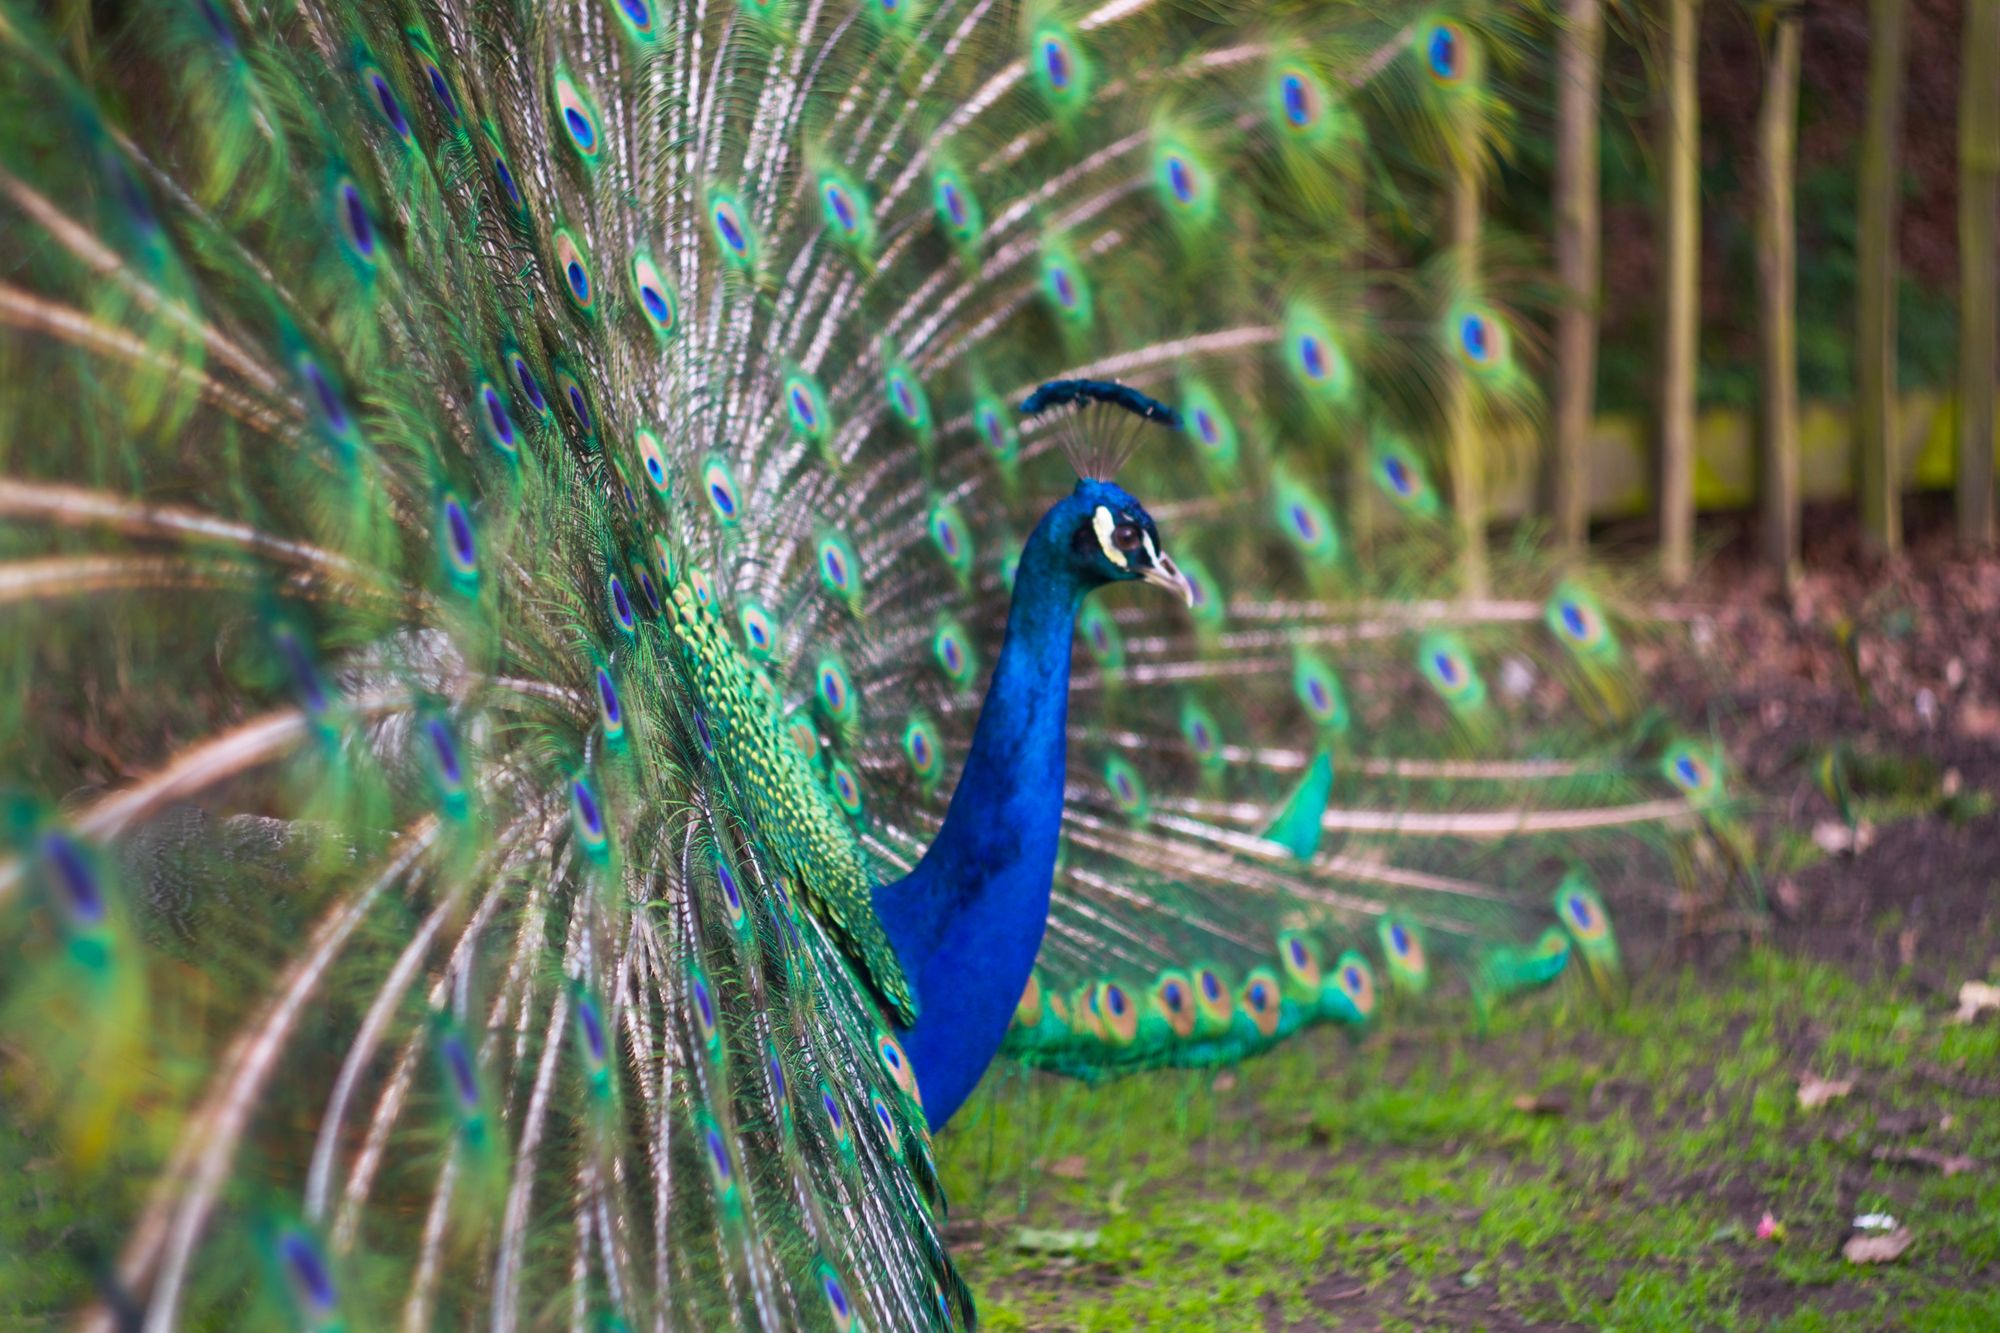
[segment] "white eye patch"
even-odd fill
[[[1098,543],[1106,559],[1119,568],[1128,568],[1128,561],[1125,554],[1114,546],[1112,537],[1117,525],[1117,519],[1107,507],[1098,505],[1093,514],[1093,529]]]

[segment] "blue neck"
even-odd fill
[[[1038,953],[1047,918],[1063,806],[1068,690],[1075,617],[1088,590],[1040,527],[1029,539],[1016,578],[1006,637],[946,819],[928,852],[909,876],[876,889],[874,906],[919,1001],[918,1021],[899,1034],[916,1073],[930,1125],[941,1126],[963,1103],[998,1050]]]

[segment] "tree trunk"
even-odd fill
[[[1765,563],[1790,587],[1798,573],[1800,552],[1800,454],[1796,324],[1796,236],[1794,194],[1796,133],[1802,30],[1800,11],[1788,4],[1773,12],[1770,51],[1757,127],[1757,203],[1756,232],[1758,325],[1761,379],[1760,448],[1761,551]]]
[[[1859,183],[1856,406],[1857,490],[1864,539],[1870,548],[1891,556],[1901,551],[1902,535],[1896,408],[1896,239],[1900,181],[1900,151],[1906,34],[1905,0],[1870,0],[1870,57],[1866,116]]]
[[[1559,91],[1555,173],[1555,251],[1563,302],[1556,329],[1554,444],[1548,462],[1548,502],[1557,540],[1573,550],[1582,548],[1587,535],[1590,493],[1589,465],[1595,412],[1595,384],[1600,294],[1599,124],[1603,31],[1602,0],[1565,0],[1565,25],[1559,39]]]
[[[1699,128],[1696,83],[1697,0],[1664,0],[1667,34],[1665,106],[1661,122],[1660,158],[1666,178],[1663,195],[1662,334],[1660,381],[1660,485],[1658,498],[1663,578],[1670,587],[1682,586],[1691,574],[1694,518],[1693,483],[1698,335],[1700,213],[1698,192]]]
[[[1994,475],[1996,423],[1996,376],[2000,376],[1996,306],[2000,304],[2000,273],[1996,273],[1996,214],[2000,212],[2000,0],[1966,0],[1959,110],[1959,231],[1960,267],[1957,480],[1958,532],[1963,544],[1976,547],[1993,545],[1996,533]]]

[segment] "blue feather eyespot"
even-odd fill
[[[829,1085],[822,1081],[818,1087],[820,1107],[834,1139],[836,1150],[844,1157],[852,1153],[852,1138],[846,1115],[839,1100]]]
[[[671,335],[677,327],[678,311],[674,293],[649,255],[640,251],[631,260],[631,279],[635,298],[643,316],[654,333],[663,338]]]
[[[1280,994],[1277,980],[1268,968],[1258,967],[1249,973],[1240,991],[1241,1005],[1261,1036],[1268,1038],[1275,1035],[1281,1018]]]
[[[562,281],[563,288],[572,306],[581,313],[590,313],[595,307],[596,291],[588,261],[573,234],[566,228],[556,230],[554,241],[556,265]]]
[[[626,729],[622,702],[616,684],[607,669],[601,666],[595,670],[595,691],[598,703],[599,719],[607,739],[615,744],[624,738]]]
[[[608,607],[617,626],[625,635],[630,636],[636,633],[636,616],[623,580],[614,572],[607,579]]]
[[[1571,872],[1560,885],[1555,896],[1557,914],[1563,926],[1579,943],[1588,944],[1607,939],[1611,930],[1610,919],[1601,900],[1581,872]]]
[[[642,472],[656,497],[663,502],[671,499],[671,483],[661,443],[657,435],[649,429],[642,427],[635,429],[634,436],[635,446],[640,458]]]
[[[820,177],[819,190],[823,216],[843,243],[854,249],[864,251],[871,247],[874,233],[872,208],[866,194],[858,187],[838,175],[829,173]]]
[[[1350,722],[1348,705],[1341,679],[1333,670],[1317,657],[1301,652],[1294,661],[1293,684],[1295,695],[1316,723],[1335,732],[1345,732]]]
[[[572,419],[585,435],[589,436],[594,430],[593,419],[588,398],[580,380],[565,368],[558,366],[556,376],[559,397],[569,409]]]
[[[1090,1003],[1103,1037],[1113,1045],[1128,1046],[1136,1039],[1140,1016],[1138,1007],[1123,987],[1112,981],[1100,981],[1091,990]]]
[[[289,1293],[298,1310],[313,1320],[316,1328],[336,1312],[337,1292],[331,1272],[314,1240],[300,1228],[285,1228],[277,1239],[276,1250]]]
[[[775,618],[769,610],[755,601],[744,601],[739,610],[739,620],[746,649],[753,660],[769,663],[775,655],[777,628]]]
[[[546,416],[549,411],[548,402],[530,366],[519,353],[510,354],[509,360],[516,381],[523,395],[536,413]]]
[[[871,1112],[882,1130],[892,1159],[899,1162],[903,1160],[904,1152],[901,1131],[894,1112],[887,1101],[879,1095],[872,1095],[870,1104]]]
[[[1363,1023],[1376,1009],[1376,985],[1373,971],[1360,953],[1348,949],[1337,959],[1331,974],[1320,988],[1320,1006],[1322,1014],[1333,1021],[1351,1024]]]
[[[1699,801],[1715,797],[1721,792],[1721,776],[1720,763],[1714,754],[1688,741],[1679,741],[1670,746],[1662,756],[1661,769],[1667,779],[1691,799]]]
[[[1168,139],[1156,144],[1154,152],[1154,179],[1169,215],[1186,223],[1200,223],[1212,216],[1216,199],[1213,174],[1188,145]]]
[[[440,1054],[451,1091],[458,1101],[462,1110],[477,1109],[480,1099],[476,1069],[471,1053],[462,1038],[453,1031],[443,1036],[440,1042]]]
[[[1238,435],[1235,423],[1219,397],[1207,383],[1198,379],[1190,379],[1181,384],[1182,416],[1187,432],[1197,444],[1204,462],[1219,472],[1226,472],[1235,461],[1238,453]]]
[[[288,624],[280,624],[271,630],[270,637],[272,646],[287,674],[293,693],[310,716],[322,722],[331,707],[331,700],[310,648],[297,631]]]
[[[601,1076],[605,1065],[608,1048],[608,1037],[600,1010],[592,996],[579,985],[575,995],[576,1031],[584,1058],[594,1076]]]
[[[845,538],[836,533],[828,532],[819,539],[816,555],[819,573],[823,586],[830,592],[840,597],[850,605],[858,605],[860,582],[857,554]]]
[[[350,255],[363,267],[372,267],[376,261],[377,236],[364,199],[353,179],[343,177],[336,184],[333,194],[336,223]]]
[[[842,723],[853,720],[855,704],[851,683],[844,665],[837,658],[827,657],[819,660],[815,675],[816,700],[832,720]]]
[[[608,848],[608,831],[604,813],[597,795],[588,778],[580,776],[570,782],[570,791],[572,810],[572,823],[583,849],[594,859],[601,859]]]
[[[429,85],[434,101],[447,120],[455,124],[461,119],[458,102],[442,69],[434,59],[427,57],[420,57],[419,63]]]
[[[653,10],[647,0],[612,0],[611,7],[630,37],[642,41],[650,41],[656,34]]]
[[[479,573],[475,536],[470,516],[464,504],[457,496],[447,492],[440,502],[440,546],[446,572],[451,581],[462,591],[470,592],[478,585]]]
[[[648,571],[642,566],[637,566],[636,571],[637,581],[649,613],[657,616],[662,611],[662,603],[658,589]]]
[[[1314,76],[1298,66],[1284,66],[1277,71],[1272,88],[1277,124],[1293,136],[1308,134],[1319,126],[1327,100],[1324,88]]]
[[[904,752],[914,775],[922,782],[927,784],[935,780],[941,769],[941,744],[936,731],[927,721],[920,718],[911,720],[906,726],[903,741]]]
[[[566,137],[585,165],[595,167],[603,148],[599,117],[593,104],[573,77],[559,69],[554,75],[553,93],[559,120]]]
[[[454,814],[462,813],[466,796],[466,778],[464,761],[456,739],[448,722],[440,716],[425,718],[421,726],[428,769],[444,803]]]
[[[864,812],[859,781],[851,767],[842,760],[836,758],[830,765],[830,786],[839,806],[850,818],[859,819]]]
[[[652,539],[654,559],[666,584],[671,587],[677,582],[677,565],[671,545],[664,534],[655,532]]]
[[[845,1287],[831,1267],[822,1262],[817,1268],[817,1279],[836,1333],[847,1333],[856,1326],[856,1314]]]
[[[706,975],[698,965],[689,964],[689,983],[690,1009],[695,1020],[697,1032],[704,1046],[714,1055],[719,1055],[721,1050],[719,1022],[714,994]]]
[[[747,912],[736,876],[729,866],[719,858],[714,862],[718,884],[726,914],[732,926],[740,931],[748,926]]]
[[[704,1117],[700,1132],[712,1180],[718,1192],[725,1200],[734,1201],[736,1194],[735,1170],[730,1146],[720,1129],[713,1121]]]
[[[1457,356],[1476,375],[1491,375],[1507,366],[1510,342],[1507,326],[1497,315],[1482,307],[1464,305],[1454,310],[1449,318],[1449,337]]]
[[[1050,253],[1043,256],[1041,267],[1042,286],[1045,294],[1053,304],[1058,314],[1067,321],[1079,325],[1088,323],[1092,317],[1093,305],[1091,289],[1080,271],[1065,253]]]
[[[482,379],[475,385],[474,400],[476,405],[475,418],[482,435],[492,447],[511,460],[518,457],[519,447],[518,435],[501,393],[490,380]]]
[[[1408,442],[1395,434],[1385,432],[1377,435],[1371,446],[1371,471],[1379,489],[1400,511],[1413,516],[1427,518],[1435,516],[1440,507],[1439,496],[1431,483],[1424,460]]]
[[[933,655],[940,669],[949,681],[962,688],[970,683],[976,673],[976,666],[962,628],[951,620],[942,621],[932,637]]]
[[[735,196],[725,192],[716,192],[710,196],[709,205],[711,225],[727,262],[739,269],[755,267],[758,247],[756,234],[749,225],[743,209]]]
[[[933,185],[933,201],[937,216],[944,231],[961,245],[977,239],[983,227],[983,213],[977,198],[957,172],[947,169],[936,173]]]
[[[1060,112],[1069,112],[1080,106],[1087,96],[1090,72],[1079,47],[1067,32],[1055,26],[1044,26],[1034,32],[1031,39],[1032,58],[1031,65],[1041,94]]]
[[[975,406],[973,414],[975,428],[990,455],[1003,462],[1011,460],[1014,456],[1018,441],[1005,413],[997,401],[983,397]]]
[[[1190,749],[1199,763],[1206,768],[1217,768],[1225,762],[1219,726],[1211,714],[1194,700],[1190,699],[1184,702],[1181,714],[1181,729]]]
[[[72,929],[87,930],[102,924],[107,917],[107,903],[102,884],[89,857],[81,846],[65,833],[49,829],[40,836],[38,850],[53,888]]]
[[[885,385],[888,401],[898,416],[907,426],[920,431],[928,428],[930,421],[928,398],[919,382],[907,367],[897,361],[891,364],[886,375]]]
[[[1462,713],[1479,708],[1487,701],[1484,681],[1470,655],[1454,634],[1434,633],[1423,637],[1418,644],[1418,662],[1421,673],[1443,700],[1456,712]]]
[[[811,722],[801,715],[788,720],[787,733],[797,751],[808,764],[816,763],[820,750],[819,737]]]
[[[1308,561],[1323,568],[1334,566],[1341,555],[1341,541],[1332,514],[1318,496],[1301,483],[1282,472],[1273,483],[1272,498],[1280,530],[1297,551]]]
[[[1186,974],[1176,969],[1167,969],[1160,972],[1149,992],[1149,1001],[1153,1010],[1177,1037],[1186,1038],[1192,1035],[1199,1020],[1194,994],[1194,985]]]
[[[359,428],[330,376],[310,353],[300,352],[296,362],[296,367],[317,424],[343,457],[353,452],[361,442]]]
[[[1392,977],[1399,985],[1411,990],[1423,990],[1428,978],[1427,954],[1421,937],[1415,927],[1396,919],[1384,918],[1377,923],[1377,935]]]
[[[1436,22],[1421,36],[1422,48],[1427,71],[1433,79],[1442,84],[1451,85],[1461,82],[1466,75],[1471,50],[1465,30],[1453,22]]]
[[[1123,637],[1110,613],[1099,602],[1088,602],[1078,617],[1078,630],[1092,658],[1099,667],[1108,672],[1120,671],[1125,663]]]
[[[700,569],[690,569],[688,573],[689,585],[698,604],[705,608],[715,606],[717,599],[713,584],[706,572]]]
[[[886,1032],[878,1032],[877,1047],[878,1056],[896,1086],[918,1106],[922,1105],[921,1095],[907,1055],[896,1038]]]
[[[973,548],[957,509],[947,502],[941,502],[933,508],[929,516],[928,526],[931,539],[949,567],[962,575],[969,572],[973,558]]]
[[[236,35],[227,18],[213,0],[196,0],[195,7],[208,27],[212,38],[219,44],[233,51],[237,45]]]
[[[1300,931],[1288,930],[1278,936],[1278,954],[1286,980],[1309,996],[1316,999],[1322,979],[1322,967],[1317,945]]]
[[[1351,362],[1325,321],[1313,311],[1302,306],[1293,311],[1288,322],[1284,344],[1289,368],[1301,389],[1315,401],[1331,407],[1343,407],[1349,403],[1355,384],[1355,374]]]
[[[1234,1011],[1235,1001],[1230,989],[1216,968],[1204,965],[1196,968],[1192,973],[1193,993],[1198,1022],[1205,1031],[1218,1032],[1227,1027]]]
[[[711,456],[703,466],[703,488],[712,512],[725,527],[736,527],[742,516],[742,500],[735,480],[726,462],[719,456]]]
[[[1560,640],[1580,657],[1599,663],[1614,661],[1619,655],[1618,643],[1607,618],[1594,597],[1581,587],[1565,582],[1556,589],[1545,609],[1545,621]]]
[[[795,372],[786,376],[783,385],[783,395],[788,416],[793,429],[803,438],[817,442],[826,439],[830,434],[831,422],[822,389],[814,378],[802,372]]]
[[[382,69],[364,57],[360,69],[361,83],[364,95],[374,107],[383,120],[398,138],[408,141],[412,139],[412,130],[393,86]]]

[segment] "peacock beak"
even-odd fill
[[[1155,560],[1140,571],[1140,576],[1143,581],[1168,590],[1178,595],[1188,607],[1193,608],[1196,594],[1190,581],[1175,565],[1172,558],[1161,552]]]

